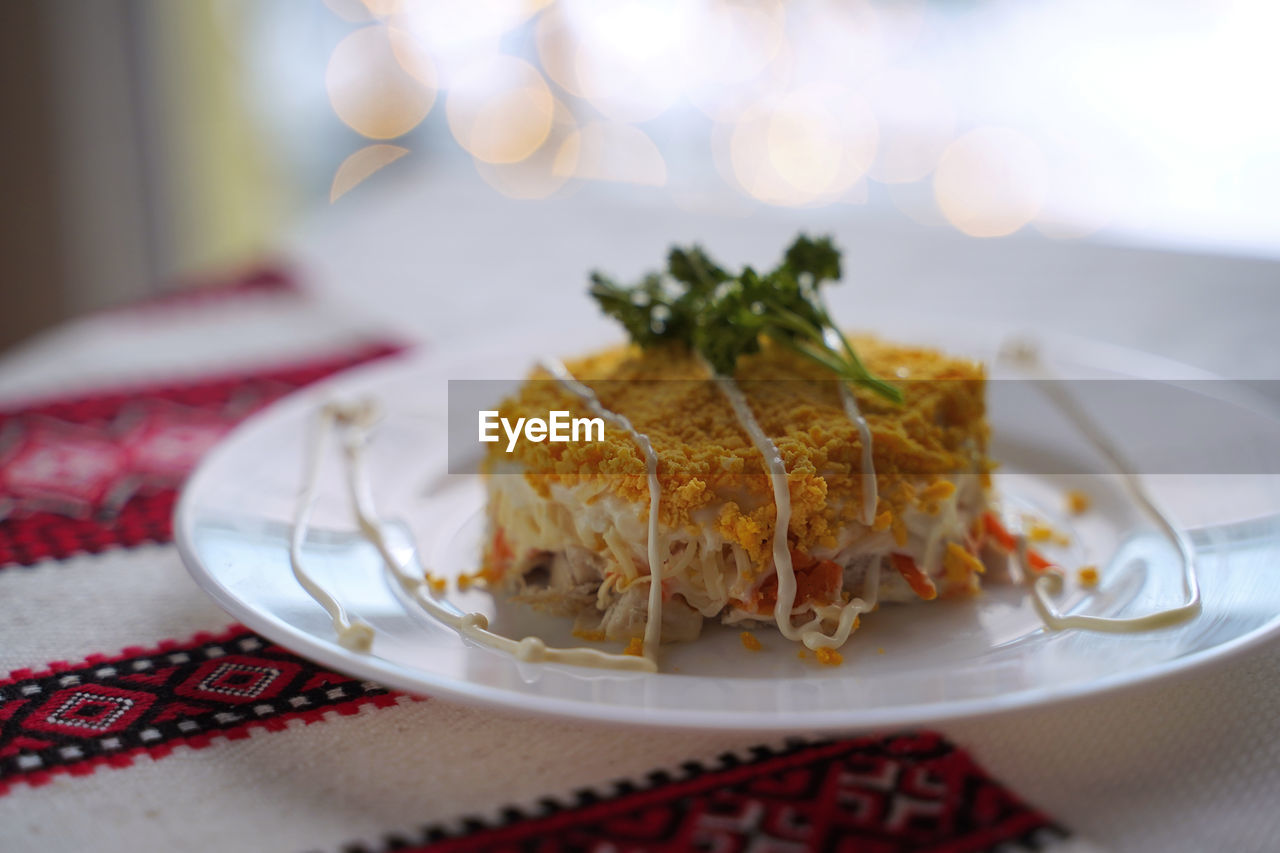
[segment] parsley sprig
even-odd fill
[[[682,342],[696,351],[721,375],[732,375],[739,356],[759,352],[763,336],[831,370],[839,378],[863,386],[898,404],[902,401],[901,389],[870,374],[845,336],[834,324],[818,292],[823,283],[838,281],[841,275],[840,254],[828,237],[813,239],[801,234],[787,250],[780,265],[764,275],[748,266],[734,276],[711,260],[699,246],[671,249],[665,271],[647,274],[636,286],[623,286],[598,271],[591,274],[590,294],[605,313],[619,321],[636,344],[646,347],[665,342]]]

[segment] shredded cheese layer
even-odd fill
[[[783,349],[766,345],[760,354],[743,359],[736,377],[762,429],[775,442],[787,469],[792,513],[788,532],[795,547],[810,553],[840,548],[852,526],[870,530],[864,519],[871,517],[904,545],[911,515],[938,513],[939,482],[959,486],[955,474],[972,474],[984,481],[991,467],[985,458],[984,375],[982,365],[945,356],[933,350],[895,345],[872,338],[854,338],[854,343],[871,372],[896,380],[907,398],[900,407],[860,388],[854,391],[872,436],[872,457],[877,475],[878,504],[873,513],[865,513],[862,483],[862,439],[841,402],[838,387],[827,370]],[[708,526],[724,541],[741,547],[758,572],[768,566],[776,511],[763,458],[697,358],[681,345],[644,350],[627,346],[566,363],[575,377],[593,389],[604,406],[627,417],[651,442],[662,461],[660,514],[663,528],[696,534]],[[520,470],[537,493],[549,499],[553,486],[584,487],[642,507],[649,498],[645,461],[628,432],[607,426],[603,442],[519,443],[512,454],[493,444],[485,467],[491,473]],[[518,394],[499,406],[503,417],[545,417],[550,410],[567,410],[577,417],[591,414],[544,373],[535,373]]]

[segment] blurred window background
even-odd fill
[[[876,214],[987,239],[1032,232],[1054,240],[1087,239],[1280,256],[1280,226],[1272,209],[1280,184],[1280,118],[1271,89],[1280,77],[1280,54],[1272,45],[1280,8],[1267,0],[1154,2],[983,0],[742,0],[6,0],[2,7],[6,280],[0,346],[67,316],[173,287],[194,286],[212,271],[270,255],[299,220],[376,182],[421,178],[476,182],[476,191],[536,202],[590,185],[659,194],[673,206],[743,216],[761,207],[866,206]]]

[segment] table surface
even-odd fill
[[[1235,378],[1280,379],[1280,345],[1272,325],[1280,314],[1280,263],[1048,240],[1037,236],[981,241],[877,219],[866,210],[757,211],[747,217],[672,209],[646,194],[580,194],[534,205],[477,193],[473,181],[460,179],[372,189],[356,202],[316,218],[297,233],[282,254],[311,298],[303,306],[292,292],[263,291],[244,301],[100,315],[61,328],[0,360],[0,410],[123,384],[169,383],[271,363],[296,363],[377,340],[413,340],[441,349],[535,322],[565,328],[601,322],[581,294],[586,268],[599,266],[626,277],[652,264],[672,241],[696,239],[726,259],[768,264],[797,229],[833,233],[846,252],[846,284],[831,292],[836,314],[861,327],[903,309],[1077,335],[1126,345]],[[102,841],[93,827],[110,823],[115,837],[145,848],[166,844],[201,849],[233,841],[247,849],[323,849],[456,818],[752,746],[758,737],[672,732],[642,740],[625,731],[399,698],[372,722],[360,713],[243,739],[235,762],[209,760],[194,752],[39,787],[14,786],[0,804],[0,848],[44,850]],[[1280,815],[1271,805],[1280,792],[1280,646],[1274,643],[1189,676],[1057,705],[946,725],[941,731],[1015,792],[1094,845],[1115,850],[1268,850],[1280,834]],[[111,555],[71,557],[51,570],[0,571],[0,670],[31,668],[219,628],[229,621],[183,574],[171,547],[132,548],[129,572],[106,571]],[[135,806],[166,785],[166,808],[184,816],[179,827],[160,810]],[[220,808],[199,808],[198,798],[212,796]]]
[[[648,270],[672,242],[699,241],[715,255],[762,266],[772,263],[797,230],[832,234],[845,252],[845,283],[829,292],[834,312],[852,325],[874,328],[878,316],[917,310],[936,317],[970,317],[1003,326],[1077,335],[1149,352],[1233,379],[1280,379],[1280,264],[1274,260],[1195,254],[1050,239],[1034,233],[982,241],[858,207],[790,211],[756,207],[747,215],[672,209],[659,193],[590,193],[533,205],[478,192],[467,179],[428,176],[415,188],[378,188],[358,204],[318,219],[298,236],[295,252],[319,290],[340,301],[356,301],[373,316],[447,347],[447,342],[534,321],[560,326],[602,322],[582,294],[586,268],[604,268],[624,277]],[[1230,849],[1264,849],[1280,836],[1280,818],[1266,805],[1280,790],[1280,646],[1275,644],[1186,681],[1147,686],[1111,696],[943,727],[1011,787],[1102,846],[1138,850],[1197,849],[1196,838]],[[1280,404],[1280,384],[1255,385]]]

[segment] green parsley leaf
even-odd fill
[[[840,252],[827,237],[814,239],[802,234],[789,246],[780,265],[764,275],[747,266],[735,277],[719,266],[698,246],[670,250],[666,272],[646,275],[639,284],[625,288],[599,272],[592,273],[589,292],[606,314],[618,320],[635,343],[645,348],[664,342],[682,342],[700,354],[717,374],[731,376],[740,357],[760,351],[762,335],[823,366],[845,381],[860,384],[895,402],[902,402],[901,389],[870,374],[830,317],[818,291],[823,284],[841,279]]]

